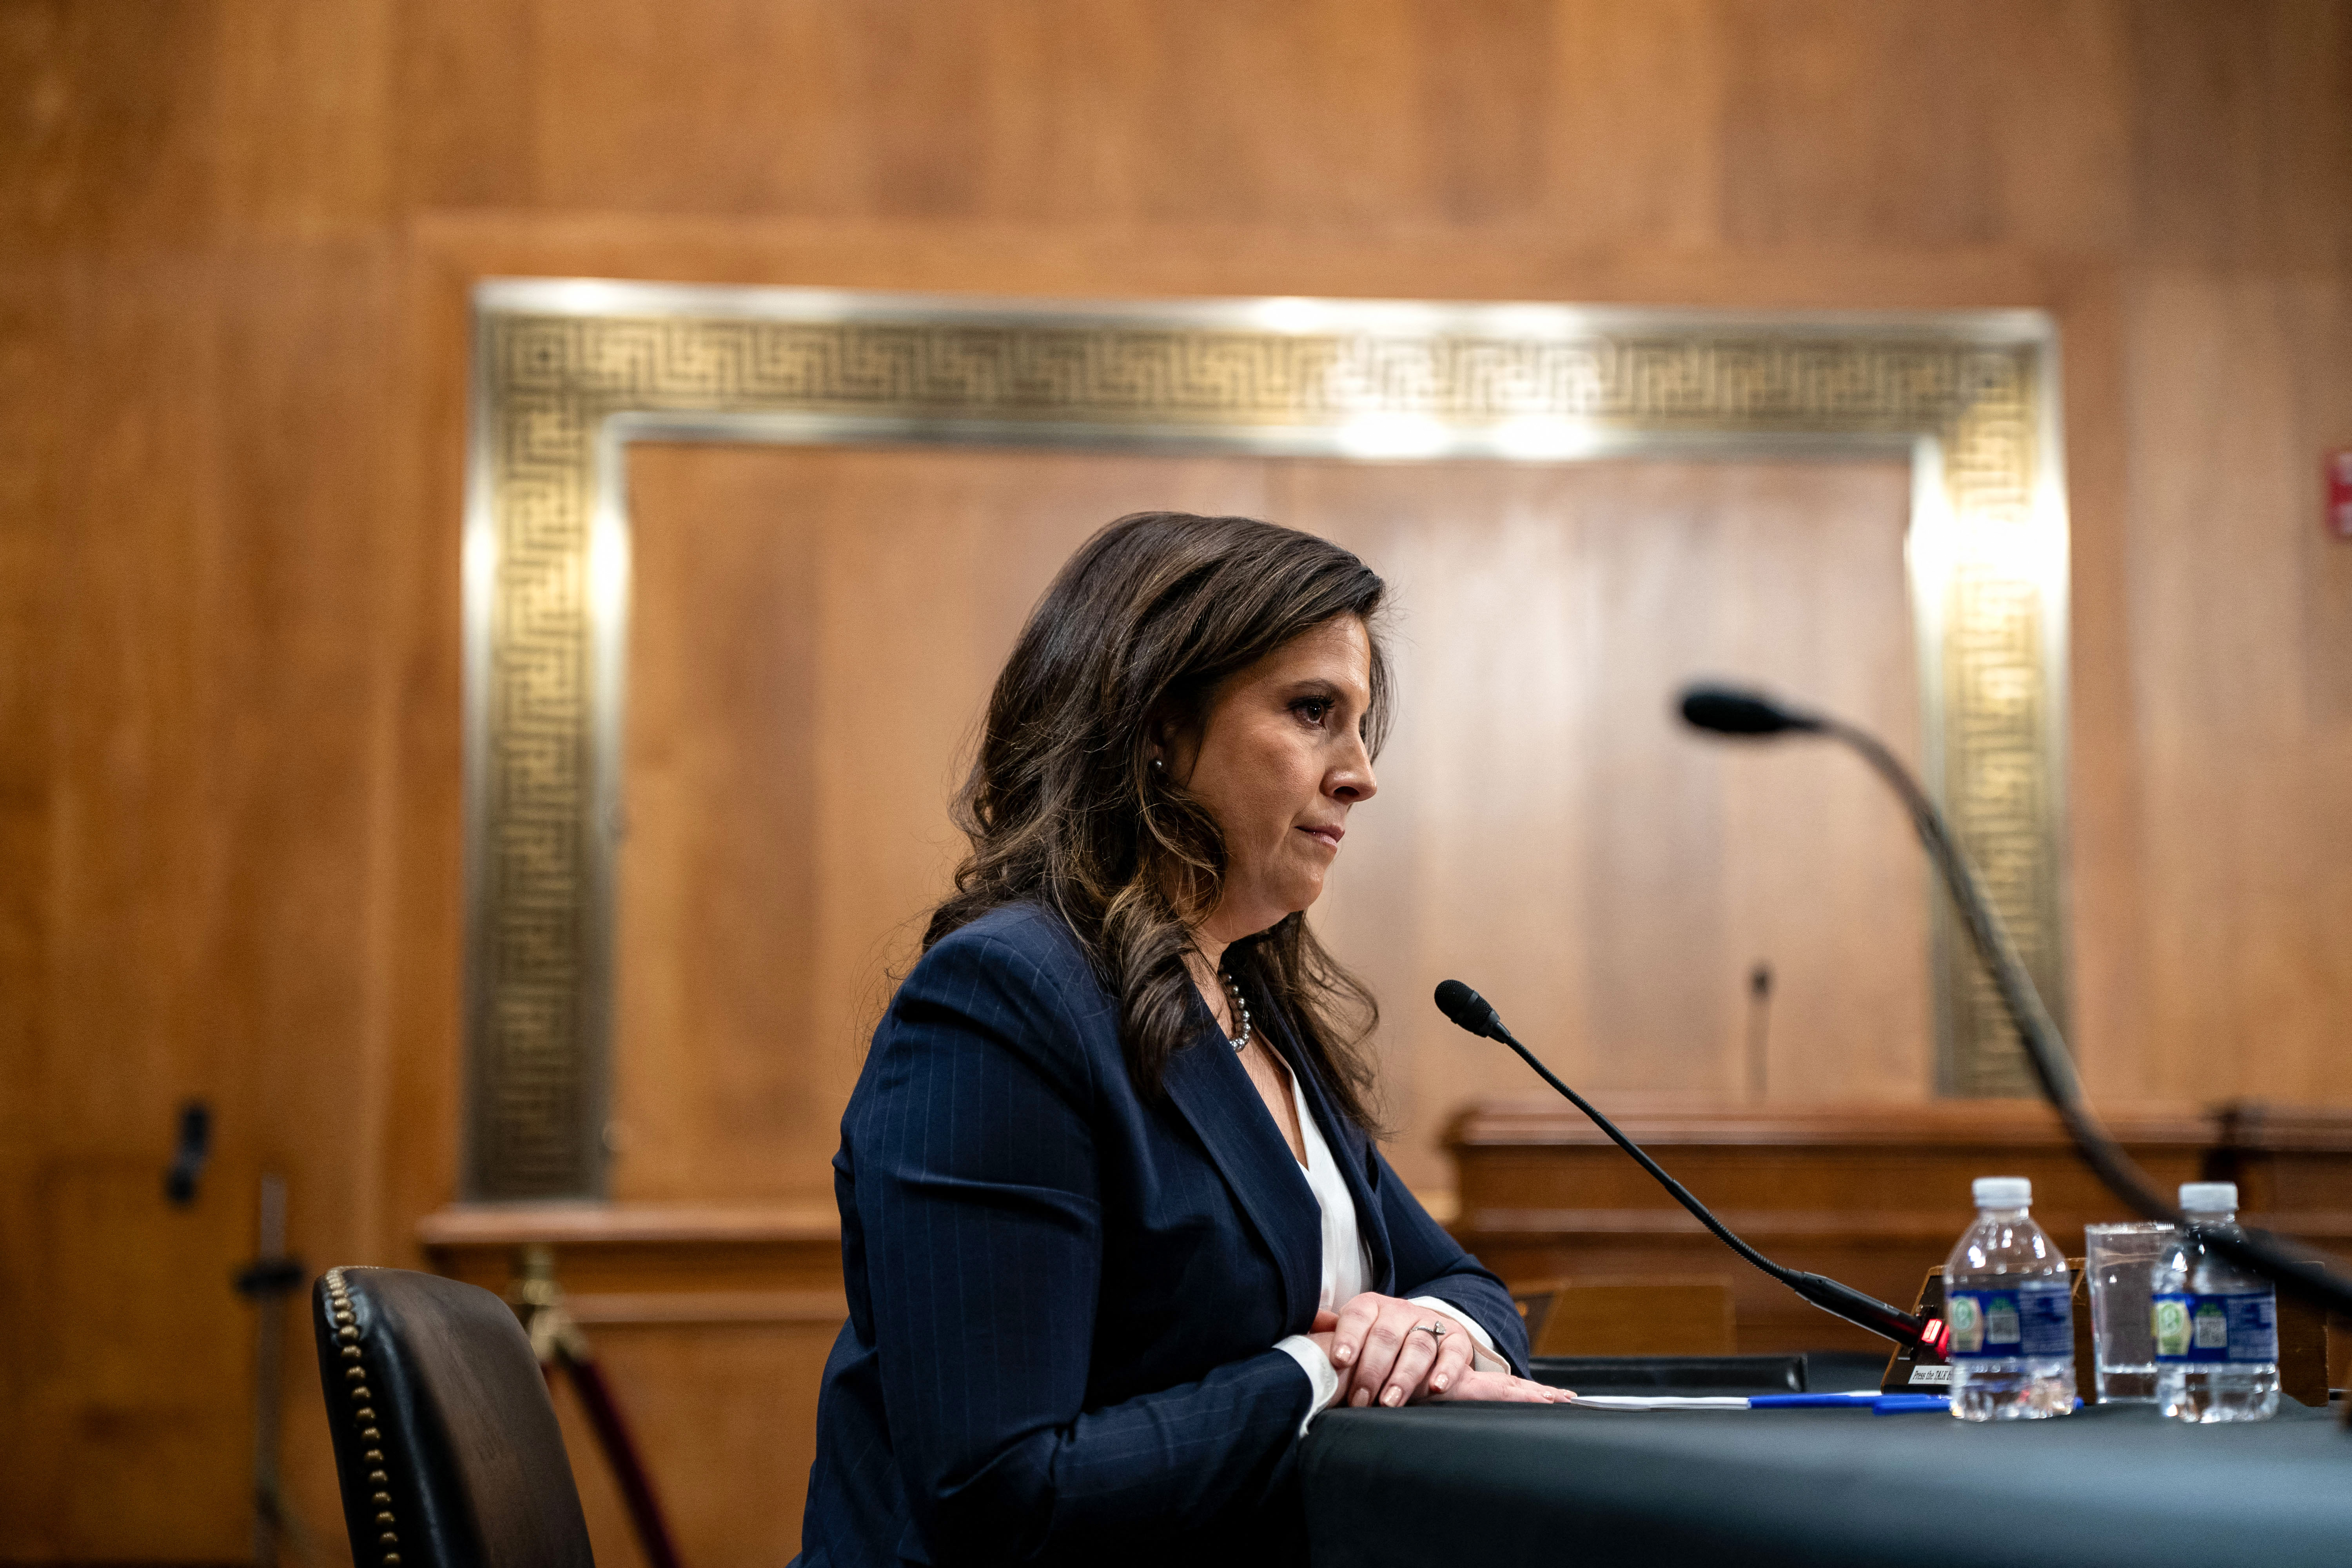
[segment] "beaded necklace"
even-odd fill
[[[1236,1053],[1245,1049],[1252,1037],[1253,1028],[1250,1012],[1236,983],[1230,973],[1220,971],[1219,977],[1227,995],[1234,1015],[1240,1022],[1240,1031],[1237,1037],[1228,1037],[1228,1043]]]

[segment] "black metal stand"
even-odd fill
[[[257,1258],[238,1271],[232,1281],[238,1294],[254,1303],[257,1316],[254,1401],[253,1497],[255,1510],[253,1555],[257,1568],[276,1568],[281,1539],[291,1545],[298,1559],[313,1568],[321,1562],[312,1537],[284,1494],[278,1468],[281,1404],[281,1362],[287,1298],[308,1284],[307,1268],[286,1251],[286,1184],[281,1176],[265,1173],[260,1184]]]

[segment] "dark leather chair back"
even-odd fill
[[[348,1268],[329,1270],[313,1288],[314,1329],[354,1568],[593,1568],[587,1531],[553,1406],[529,1341],[509,1305],[487,1290],[436,1276],[386,1268]]]

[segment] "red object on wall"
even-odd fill
[[[2352,541],[2352,448],[2339,448],[2329,455],[2326,466],[2326,524],[2329,532],[2336,538]]]

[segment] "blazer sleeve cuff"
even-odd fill
[[[1444,1312],[1460,1323],[1476,1343],[1473,1365],[1475,1370],[1511,1373],[1510,1365],[1496,1351],[1491,1335],[1465,1308],[1434,1296],[1410,1298],[1411,1303]]]
[[[1313,1400],[1299,1426],[1299,1435],[1303,1436],[1314,1416],[1331,1405],[1339,1393],[1339,1380],[1336,1370],[1324,1351],[1311,1339],[1304,1335],[1290,1335],[1277,1342],[1274,1348],[1290,1356],[1307,1374],[1313,1387]]]

